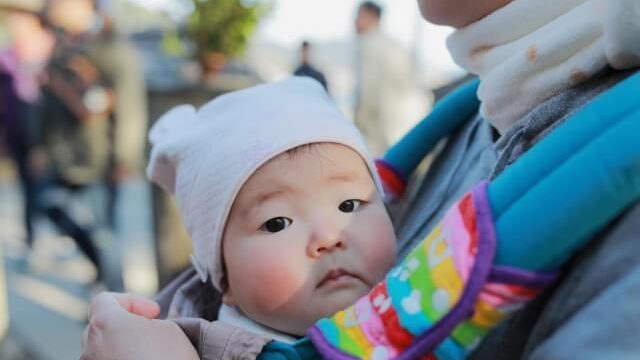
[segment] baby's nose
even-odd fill
[[[312,234],[307,249],[308,255],[315,258],[332,251],[339,249],[343,249],[346,247],[346,243],[343,237],[342,231],[336,229],[332,230],[319,231]]]

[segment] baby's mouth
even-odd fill
[[[350,284],[355,281],[360,280],[357,276],[341,268],[337,268],[329,271],[323,278],[318,285],[317,288],[332,287],[339,287]]]

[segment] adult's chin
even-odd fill
[[[424,19],[429,22],[438,25],[449,26],[458,28],[464,26],[463,15],[461,10],[463,7],[455,4],[461,2],[458,0],[418,0],[418,3],[421,14]]]
[[[513,0],[418,0],[419,8],[423,18],[430,23],[457,28],[463,28],[483,18],[501,8]]]

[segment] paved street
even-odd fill
[[[35,246],[29,253],[22,241],[23,235],[20,218],[21,204],[16,185],[0,173],[0,255],[0,260],[4,263],[7,292],[9,323],[8,335],[0,346],[0,360],[28,359],[39,360],[61,360],[78,359],[80,352],[81,335],[85,324],[89,298],[97,289],[90,284],[94,273],[92,266],[77,249],[72,240],[58,235],[54,228],[45,220],[37,221]],[[156,291],[157,281],[151,231],[151,216],[148,184],[141,180],[132,180],[122,185],[117,208],[116,229],[113,233],[106,230],[97,231],[97,240],[107,271],[107,281],[111,286],[142,294],[150,295]],[[2,280],[0,275],[0,335],[5,317],[2,306],[5,295],[1,288]]]

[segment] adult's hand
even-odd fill
[[[199,360],[198,354],[186,336],[176,324],[170,321],[162,320],[154,320],[159,314],[160,310],[158,305],[152,301],[136,295],[112,293],[105,292],[98,295],[92,300],[89,311],[89,323],[84,333],[83,350],[80,360],[173,360],[177,359],[192,360]]]

